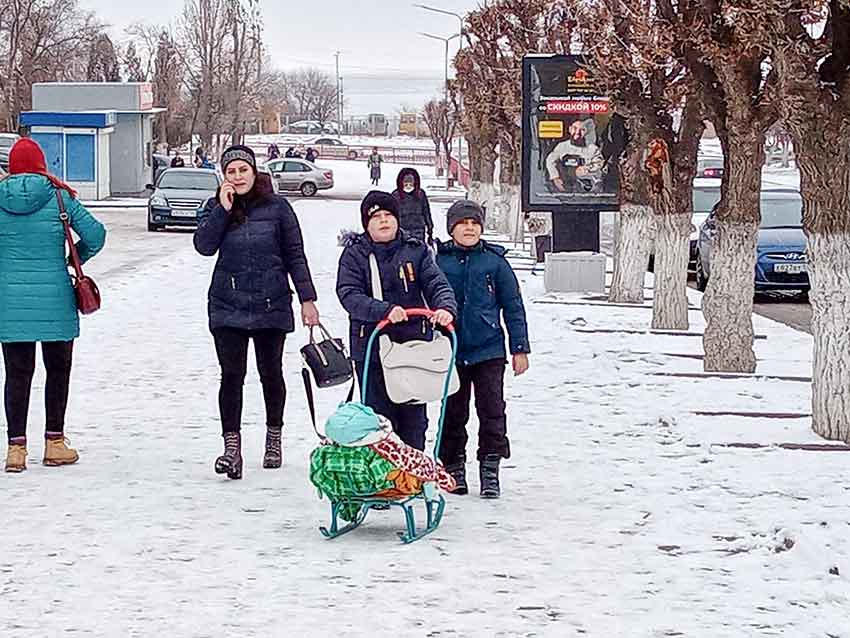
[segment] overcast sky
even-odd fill
[[[340,50],[341,75],[400,73],[438,77],[443,76],[444,44],[418,35],[422,31],[445,37],[458,32],[459,24],[457,18],[432,13],[414,7],[412,0],[261,0],[265,26],[265,42],[275,65],[283,69],[308,65],[334,72],[334,52]],[[143,0],[131,3],[117,2],[113,0],[80,0],[80,5],[95,12],[101,19],[112,25],[114,38],[121,40],[126,26],[136,22],[158,24],[173,23],[184,6],[180,0]],[[434,0],[425,4],[460,13],[476,8],[479,0]],[[456,50],[456,39],[450,51]]]

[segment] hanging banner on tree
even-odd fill
[[[609,211],[618,210],[619,190],[619,160],[626,143],[625,121],[611,111],[609,99],[597,91],[593,77],[582,56],[566,55],[529,55],[523,59],[523,131],[522,198],[524,211],[579,212]]]

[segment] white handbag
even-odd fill
[[[392,402],[398,404],[419,404],[442,400],[446,377],[451,367],[448,396],[457,392],[461,386],[457,370],[452,363],[452,344],[450,339],[435,328],[432,341],[417,340],[400,343],[393,342],[387,334],[379,335],[380,360],[384,375],[387,394]],[[373,298],[383,300],[382,288],[377,260],[374,254],[370,254],[370,262]]]

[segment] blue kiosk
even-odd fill
[[[48,171],[65,181],[77,190],[81,199],[100,200],[111,196],[110,159],[110,138],[117,120],[116,111],[55,112],[30,111],[21,114],[21,124],[29,128],[31,137],[41,146],[45,153]]]

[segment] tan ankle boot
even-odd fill
[[[24,471],[26,468],[26,462],[27,450],[25,445],[15,444],[10,444],[8,447],[5,467],[5,471],[18,473]]]
[[[45,439],[45,450],[43,464],[49,466],[56,466],[72,464],[77,462],[79,458],[78,453],[73,449],[67,446],[68,438],[61,438],[59,439]]]

